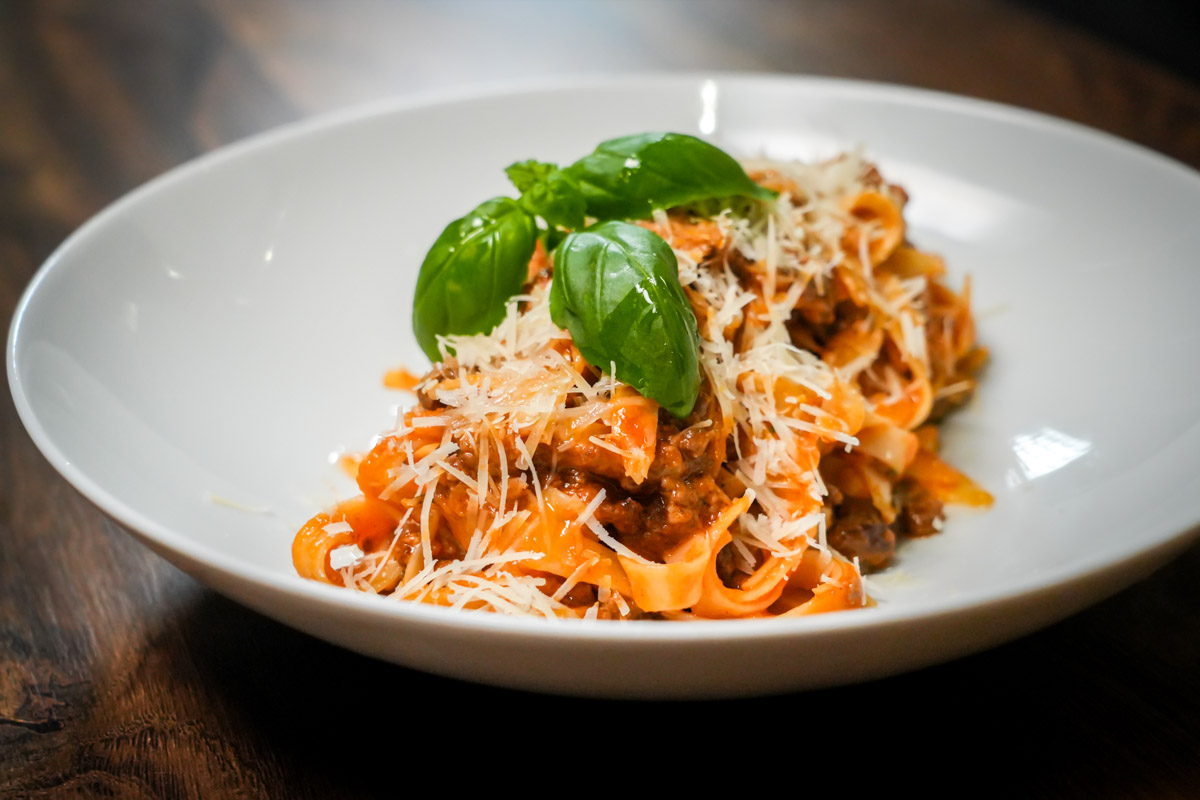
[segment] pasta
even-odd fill
[[[898,537],[930,535],[941,529],[944,503],[987,506],[989,494],[938,457],[936,421],[971,397],[987,352],[976,343],[968,281],[959,293],[947,287],[942,259],[909,243],[903,213],[908,198],[856,152],[817,164],[744,161],[747,175],[779,195],[768,207],[748,201],[704,202],[658,211],[639,223],[669,242],[699,333],[701,385],[693,411],[681,420],[615,377],[613,364],[590,364],[551,318],[548,299],[554,264],[539,244],[523,292],[508,301],[504,318],[490,334],[444,337],[442,360],[412,388],[418,400],[356,465],[361,496],[316,515],[298,532],[293,545],[294,566],[303,577],[357,590],[443,606],[550,617],[687,619],[792,616],[870,606],[862,575],[892,563]]]

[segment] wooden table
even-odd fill
[[[1200,548],[1194,548],[1151,579],[1060,625],[979,656],[868,685],[757,700],[667,705],[566,700],[458,684],[369,660],[301,635],[219,597],[137,544],[76,494],[41,458],[6,402],[0,420],[0,797],[353,797],[400,793],[421,774],[475,776],[469,765],[497,756],[519,756],[519,769],[502,777],[526,790],[559,791],[599,777],[625,782],[631,755],[658,774],[761,781],[760,773],[804,771],[800,792],[815,779],[848,791],[859,781],[958,794],[1063,797],[1200,797]],[[742,69],[855,77],[930,87],[1030,107],[1105,129],[1200,168],[1200,87],[1071,25],[1001,0],[674,2],[380,2],[6,0],[0,9],[0,302],[7,315],[41,261],[66,235],[113,199],[176,164],[227,142],[310,114],[413,91],[550,74],[645,69]],[[555,774],[540,752],[567,744],[566,781],[542,786],[525,769]]]

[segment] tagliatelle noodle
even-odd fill
[[[316,516],[295,536],[292,557],[304,577],[406,600],[466,609],[550,617],[695,619],[801,615],[868,606],[860,562],[878,568],[892,558],[895,536],[926,535],[940,528],[942,502],[989,505],[990,495],[937,457],[937,439],[928,423],[969,398],[987,353],[976,345],[967,284],[959,294],[944,284],[945,264],[909,243],[903,213],[906,195],[855,152],[819,164],[743,162],[758,182],[781,193],[771,207],[741,201],[723,209],[671,208],[642,223],[670,243],[699,329],[702,388],[693,412],[678,420],[616,378],[610,365],[588,365],[570,338],[551,321],[546,294],[553,267],[539,251],[525,293],[509,301],[505,318],[488,335],[445,337],[442,360],[415,388],[420,404],[407,410],[360,462],[356,479],[364,496]]]

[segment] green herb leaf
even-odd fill
[[[530,160],[512,164],[506,169],[506,173],[515,186],[522,192],[520,203],[530,214],[540,216],[549,226],[576,230],[584,227],[585,199],[579,187],[554,164]]]
[[[678,418],[686,417],[694,406],[700,388],[699,341],[696,320],[678,279],[677,260],[670,246],[655,233],[627,222],[607,221],[567,236],[556,250],[554,276],[549,297],[552,321],[569,331],[586,361],[606,371],[615,363],[617,377],[659,403]]]
[[[775,193],[758,185],[748,177],[737,161],[720,149],[693,136],[675,133],[647,133],[613,139],[600,144],[594,152],[563,170],[579,187],[585,198],[587,213],[600,219],[647,218],[656,210],[721,196],[743,196],[765,201],[774,199]]]
[[[533,218],[513,199],[498,197],[481,204],[465,216],[450,223],[442,232],[424,259],[418,276],[413,307],[413,328],[420,346],[432,361],[438,361],[437,335],[487,333],[503,319],[506,301],[519,292],[525,283],[538,232]]]
[[[515,162],[505,169],[506,175],[518,190],[523,193],[540,182],[544,182],[550,174],[558,169],[556,164],[531,160],[521,162]]]

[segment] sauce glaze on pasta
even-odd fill
[[[448,356],[415,386],[418,401],[357,465],[360,496],[315,516],[296,534],[292,552],[297,571],[307,578],[401,599],[462,608],[551,617],[688,619],[803,615],[870,605],[861,574],[890,564],[898,537],[928,535],[941,530],[944,503],[989,506],[992,497],[938,457],[935,421],[971,397],[987,353],[976,344],[967,283],[959,293],[945,285],[942,260],[908,243],[903,213],[907,196],[855,153],[818,164],[743,162],[752,178],[781,194],[771,209],[748,202],[728,207],[672,209],[642,223],[669,241],[679,261],[679,276],[699,324],[703,386],[691,416],[681,421],[580,355],[569,335],[551,322],[546,295],[554,267],[539,248],[524,294],[510,301],[506,319],[489,335],[448,338]]]

